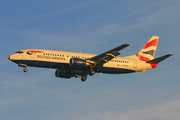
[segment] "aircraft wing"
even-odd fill
[[[119,51],[130,45],[131,44],[122,44],[122,45],[113,49],[101,54],[88,59],[89,62],[93,63],[93,62],[97,65],[104,65],[102,64],[106,63],[120,54],[118,51]]]

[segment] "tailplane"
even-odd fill
[[[158,63],[169,57],[173,55],[174,54],[169,54],[165,55],[161,57],[159,57],[155,59],[148,61],[145,62],[148,63]]]
[[[136,55],[140,60],[145,61],[153,60],[154,59],[157,47],[159,38],[159,36],[152,36],[150,39],[144,46]]]
[[[149,61],[147,61],[145,62],[150,64],[152,68],[156,68],[157,64],[160,62],[173,55],[174,54],[168,54],[166,55],[165,55],[161,57],[159,57]]]

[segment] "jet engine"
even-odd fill
[[[70,64],[69,62],[70,66],[77,67],[81,67],[85,68],[91,64],[87,63],[87,61],[79,58],[71,58],[70,60]]]
[[[69,72],[65,70],[61,69],[57,69],[55,72],[55,76],[57,77],[64,78],[69,78],[69,79],[74,76]]]

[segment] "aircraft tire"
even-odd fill
[[[93,76],[95,73],[94,69],[93,71],[92,69],[89,74],[89,75]]]
[[[83,75],[81,79],[83,82],[87,79],[87,76]]]
[[[27,72],[27,68],[26,68],[22,71]]]

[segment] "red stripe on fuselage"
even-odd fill
[[[151,46],[157,46],[158,42],[158,39],[156,39],[152,40],[152,41],[147,43],[143,48],[144,49],[145,49]]]
[[[43,51],[27,51],[27,53],[31,52],[32,53],[43,53]]]

